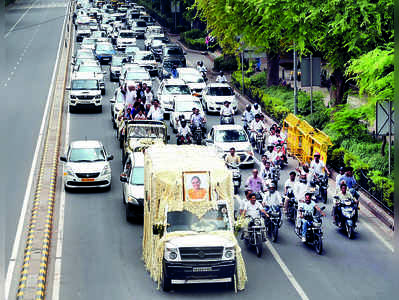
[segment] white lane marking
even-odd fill
[[[34,5],[38,0],[37,0],[33,2],[32,2],[31,6],[25,11],[17,21],[4,36],[4,38],[5,40],[8,36],[15,28],[28,12],[32,9]]]
[[[391,252],[394,252],[394,247],[379,234],[373,227],[364,221],[364,222],[360,223],[365,226],[366,226],[368,230],[372,232]]]
[[[294,276],[288,268],[278,253],[269,241],[266,241],[265,244],[273,256],[276,261],[279,265],[290,282],[297,292],[302,300],[309,300],[309,298],[306,294],[303,289],[297,281]]]
[[[57,239],[56,255],[55,262],[55,266],[53,284],[53,292],[51,300],[58,300],[60,295],[61,274],[62,266],[62,255],[64,226],[65,204],[65,197],[64,180],[64,176],[62,176],[61,194],[60,198],[59,217],[58,215],[59,220],[57,230],[58,230]],[[65,136],[64,153],[69,142],[70,128],[70,114],[68,111],[67,115]]]
[[[33,183],[33,178],[36,167],[43,136],[44,136],[45,125],[49,109],[50,100],[54,84],[55,84],[56,67],[58,63],[61,50],[62,41],[60,36],[55,64],[54,65],[52,77],[45,108],[41,123],[40,129],[35,150],[30,171],[27,183],[22,207],[21,212],[18,223],[14,242],[13,244],[11,256],[9,260],[8,268],[5,283],[5,299],[9,299],[9,295],[10,291],[11,283],[15,269],[15,260],[16,260],[21,241],[24,222],[26,215],[30,197]],[[65,28],[66,21],[67,19],[67,15],[65,15],[63,28]]]

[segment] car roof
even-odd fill
[[[173,78],[171,79],[164,79],[164,84],[167,85],[188,85],[181,79],[177,79]]]
[[[70,148],[99,148],[103,147],[102,143],[100,141],[96,140],[77,140],[79,141],[74,141],[70,143]]]
[[[183,68],[177,68],[177,71],[180,73],[185,74],[189,74],[201,76],[200,72],[196,69],[195,68],[185,67],[187,68],[181,67]]]
[[[73,72],[71,78],[73,80],[97,80],[97,79],[94,72]]]
[[[144,167],[144,153],[140,152],[134,152],[133,151],[131,160],[132,158],[133,167]]]
[[[224,130],[243,130],[243,129],[242,125],[236,124],[232,125],[215,125],[212,127],[215,131]]]
[[[207,86],[210,87],[227,87],[231,88],[229,84],[227,83],[221,83],[211,82],[213,83],[208,83]]]

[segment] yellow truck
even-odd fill
[[[145,265],[151,276],[165,292],[171,289],[173,285],[207,283],[223,283],[235,291],[244,289],[247,280],[245,266],[240,247],[234,234],[234,200],[232,174],[226,167],[224,162],[213,147],[165,145],[158,144],[149,147],[145,152],[144,173],[144,214],[143,257]]]

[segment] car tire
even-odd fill
[[[165,292],[169,292],[172,288],[172,286],[171,279],[167,277],[166,273],[165,275],[164,266],[162,272],[163,272],[162,281],[161,283],[163,291]]]
[[[132,213],[130,211],[127,204],[126,206],[125,204],[125,208],[126,220],[128,223],[132,223],[133,219]]]
[[[105,89],[103,90],[101,90],[101,95],[105,95],[106,92]]]

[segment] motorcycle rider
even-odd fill
[[[250,139],[253,147],[254,145],[255,147],[256,138],[256,134],[260,131],[263,135],[266,129],[266,128],[263,122],[260,121],[260,115],[258,114],[255,115],[255,120],[253,120],[250,124],[250,133],[251,131]]]
[[[353,169],[352,167],[348,167],[344,176],[342,176],[341,181],[344,180],[349,190],[356,199],[359,199],[359,195],[355,188],[357,184],[357,183],[353,175]]]
[[[297,184],[296,177],[296,173],[295,171],[291,171],[289,174],[289,178],[286,181],[284,185],[284,195],[287,196],[289,188],[290,189],[294,192]],[[288,202],[290,201],[284,201],[284,213],[286,214],[288,210]],[[295,196],[295,191],[294,194]]]
[[[267,216],[265,217],[269,217],[269,216],[263,207],[261,203],[260,203],[256,200],[256,196],[254,193],[250,193],[252,194],[249,194],[249,201],[246,202],[243,208],[241,215],[243,217],[248,216],[252,218],[256,218],[260,217],[260,212],[261,212]],[[247,237],[248,233],[248,222],[245,222],[243,228],[243,233],[241,237],[243,238]]]
[[[251,191],[254,193],[258,193],[264,191],[264,182],[262,178],[258,176],[258,171],[257,169],[253,169],[252,173],[253,175],[247,178],[246,185],[247,189],[253,190]]]
[[[178,128],[177,139],[177,144],[180,145],[184,142],[184,139],[187,139],[188,143],[191,143],[191,138],[192,134],[190,129],[187,125],[187,123],[185,119],[184,119],[180,121],[181,126]]]
[[[344,167],[340,167],[339,169],[339,173],[336,177],[336,192],[338,193],[340,190],[340,183],[342,182],[342,178],[345,174],[345,169]]]
[[[308,183],[306,174],[301,174],[300,176],[299,183],[295,185],[294,192],[294,194],[298,202],[299,203],[304,201],[305,195],[308,190],[309,186],[309,183]]]
[[[298,221],[298,225],[302,225],[302,230],[301,234],[302,238],[302,242],[306,242],[306,234],[309,223],[304,217],[306,213],[311,213],[313,216],[314,212],[314,209],[318,210],[321,214],[323,216],[327,215],[319,208],[315,202],[311,200],[311,193],[306,192],[308,193],[305,193],[305,201],[299,204],[298,209],[299,213],[298,215],[300,220],[301,220],[300,224]]]
[[[268,190],[265,194],[264,201],[263,200],[264,207],[271,206],[278,206],[282,204],[282,199],[281,194],[276,190],[276,186],[274,183],[270,185]]]
[[[314,155],[314,160],[312,160],[309,167],[313,173],[314,174],[319,176],[324,174],[324,171],[329,177],[330,173],[321,159],[320,161],[320,153],[318,152],[317,151]]]
[[[252,108],[252,113],[255,117],[256,114],[259,114],[260,116],[261,112],[261,108],[260,108],[258,103],[254,103],[253,107]]]
[[[242,115],[242,120],[244,123],[244,125],[243,126],[246,131],[248,131],[249,124],[254,120],[254,116],[251,110],[251,106],[249,103],[246,107],[246,108]]]
[[[262,164],[261,171],[261,176],[264,180],[269,178],[273,179],[272,172],[271,164],[270,161],[267,160],[263,161],[262,159],[263,166]]]
[[[228,165],[239,165],[241,161],[239,156],[235,154],[235,148],[233,147],[230,148],[230,153],[226,155],[225,159],[225,163]]]
[[[216,82],[220,83],[224,83],[227,82],[227,79],[224,75],[223,71],[222,70],[218,76],[217,75]]]
[[[348,199],[354,201],[358,206],[358,201],[353,197],[351,193],[347,191],[347,184],[343,181],[340,185],[340,190],[336,195],[334,198],[336,198],[336,200],[332,210],[333,220],[334,223],[338,222],[338,218],[340,215],[340,203],[345,200]],[[355,219],[356,221],[357,219],[357,210],[356,208]]]
[[[206,128],[205,126],[206,122],[206,118],[201,113],[200,115],[200,110],[197,108],[193,108],[193,113],[191,117],[192,132],[196,127],[200,127],[204,136],[205,132],[206,134]]]
[[[225,106],[221,107],[220,114],[220,119],[221,121],[224,116],[232,116],[234,115],[234,111],[232,107],[230,107],[230,102],[228,101],[224,101],[224,105]]]

